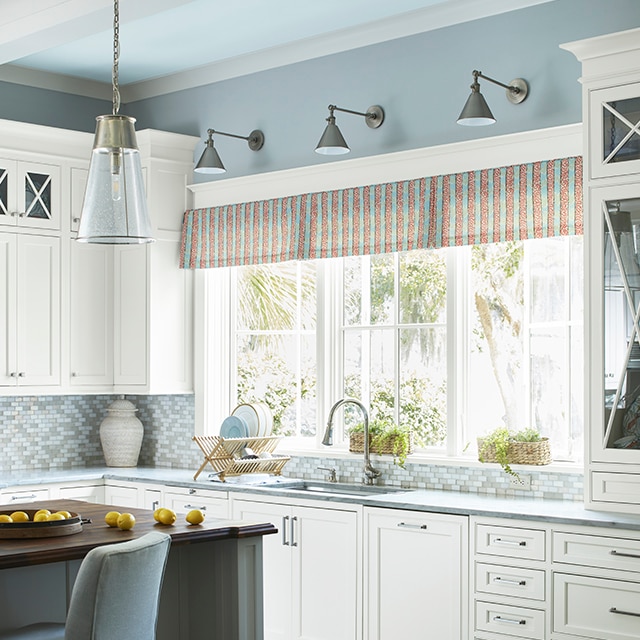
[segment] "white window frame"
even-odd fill
[[[288,196],[292,194],[346,188],[368,184],[410,179],[419,176],[438,175],[580,155],[583,151],[582,123],[382,155],[226,180],[191,185],[194,208],[203,208],[238,202]],[[196,435],[212,433],[233,408],[230,404],[230,309],[228,301],[226,308],[217,301],[215,307],[211,305],[214,292],[230,291],[229,269],[220,268],[206,276],[201,272],[195,274],[194,378]],[[321,410],[318,414],[318,431],[322,432],[330,406],[327,401],[331,396],[336,397],[339,391],[332,387],[339,378],[334,370],[318,380],[318,399]],[[458,424],[453,430],[446,463],[450,464],[455,461],[452,454],[462,431],[462,420],[467,418],[460,415]],[[448,415],[456,416],[457,397],[461,390],[459,385],[448,397]],[[448,353],[448,367],[454,366],[463,355],[454,346]],[[466,302],[450,295],[448,313],[456,312],[455,306]],[[324,295],[327,304],[325,287],[318,282],[319,296]],[[318,317],[318,331],[324,328],[325,317]],[[337,345],[325,344],[324,349],[335,349]],[[469,459],[460,459],[464,465]],[[461,291],[455,285],[453,291]]]

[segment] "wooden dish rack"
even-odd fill
[[[224,438],[217,436],[193,436],[193,439],[203,452],[205,458],[203,463],[194,475],[195,481],[208,463],[223,482],[227,476],[236,476],[251,473],[266,473],[276,475],[280,475],[285,464],[291,459],[287,456],[274,456],[265,458],[249,459],[240,459],[240,454],[245,447],[253,450],[256,455],[263,453],[273,453],[282,437],[278,436],[239,438]]]

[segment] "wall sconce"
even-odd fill
[[[207,129],[208,138],[205,144],[205,148],[194,170],[196,173],[211,174],[216,174],[225,173],[226,170],[214,146],[213,139],[214,134],[245,140],[252,151],[258,151],[263,147],[265,138],[262,130],[253,130],[247,137],[223,132],[212,129]]]
[[[330,114],[326,120],[328,123],[315,150],[318,153],[324,155],[339,155],[349,153],[350,149],[335,122],[334,111],[339,111],[365,117],[365,121],[368,127],[375,129],[381,126],[384,120],[384,111],[382,107],[377,105],[369,107],[365,113],[355,111],[338,107],[334,105],[329,105],[328,107]]]
[[[104,244],[137,244],[153,242],[151,222],[149,218],[139,150],[137,145],[133,118],[119,114],[120,100],[118,77],[120,51],[119,38],[119,0],[114,0],[112,89],[113,93],[112,114],[97,117],[96,129],[77,237],[77,242]]]
[[[506,89],[506,98],[513,104],[519,104],[525,100],[529,91],[528,83],[523,78],[517,78],[511,81],[509,85],[504,84],[489,77],[484,75],[480,71],[474,70],[473,75],[474,80],[471,86],[472,91],[457,121],[458,124],[469,126],[479,126],[493,124],[496,120],[488,106],[483,96],[480,92],[480,86],[478,82],[478,78],[482,78]]]

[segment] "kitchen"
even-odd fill
[[[187,91],[126,100],[126,112],[138,117],[138,141],[148,157],[153,205],[169,202],[178,210],[398,180],[417,175],[435,175],[533,161],[542,147],[546,158],[580,155],[583,134],[571,126],[582,121],[580,65],[572,54],[559,48],[560,44],[636,26],[639,19],[635,3],[615,3],[616,12],[595,1],[586,12],[579,3],[556,1],[532,6],[336,55],[342,71],[335,69],[329,56],[202,86],[197,101]],[[208,370],[200,362],[202,348],[186,352],[175,337],[167,342],[156,328],[163,320],[177,328],[186,325],[180,304],[162,311],[162,284],[188,296],[190,278],[201,288],[200,273],[173,272],[165,267],[179,243],[182,221],[163,218],[156,244],[167,251],[153,256],[150,265],[138,264],[136,253],[121,251],[120,274],[150,267],[150,291],[131,290],[126,297],[133,309],[127,319],[144,317],[145,339],[134,338],[119,347],[117,385],[112,370],[82,382],[71,367],[76,331],[71,330],[69,291],[63,287],[59,331],[64,346],[54,367],[58,381],[23,389],[7,389],[1,405],[7,421],[2,433],[3,483],[11,487],[14,474],[53,471],[52,482],[64,482],[72,471],[104,465],[97,429],[110,402],[122,392],[135,403],[146,430],[139,466],[196,471],[202,459],[190,436],[205,433],[205,424],[218,424],[232,409],[224,381],[211,392],[227,398],[222,406],[210,399],[213,413],[204,418],[207,404],[197,390]],[[71,178],[88,158],[95,115],[109,111],[104,101],[7,82],[1,115],[9,121],[22,120],[29,100],[47,105],[32,123],[77,130],[63,137],[67,146],[60,169]],[[444,460],[437,464],[410,464],[406,471],[381,458],[385,483],[412,488],[450,488],[458,494],[480,485],[501,494],[526,498],[530,494],[505,488],[504,475],[496,468]],[[531,82],[531,94],[523,104],[513,108],[486,82],[481,86],[499,121],[496,125],[469,131],[455,124],[475,65],[483,65],[491,76],[504,80],[520,74]],[[371,131],[355,118],[338,114],[338,122],[352,146],[354,160],[322,162],[313,153],[329,100],[358,108],[377,102],[385,106],[385,122],[378,131]],[[243,144],[216,140],[228,168],[228,179],[199,182],[187,192],[176,192],[171,185],[191,183],[190,171],[201,150],[208,126],[245,133],[254,128],[265,129],[265,147],[255,154]],[[337,467],[341,478],[358,482],[362,457],[319,449],[309,455],[294,455],[286,468],[287,476],[321,478],[318,466]],[[582,500],[582,469],[530,471],[535,497],[569,497],[573,503]],[[55,132],[28,132],[26,123],[7,126],[5,146],[32,152],[57,145]],[[297,87],[296,117],[285,117],[282,97],[292,85]],[[106,283],[104,333],[114,333],[116,319]],[[428,70],[428,82],[423,80],[425,51],[452,64]],[[483,51],[451,54],[453,42],[472,42]],[[329,81],[319,79],[330,69],[345,85],[338,96]],[[358,69],[366,70],[367,87],[352,82]],[[189,379],[189,357],[196,357],[196,379]],[[65,244],[73,235],[66,222],[61,227]],[[555,138],[534,132],[559,127]],[[449,89],[434,100],[431,89],[443,86]],[[69,270],[69,255],[63,250],[61,270]],[[118,280],[120,287],[135,287],[137,280]],[[62,197],[73,200],[72,188],[65,185]],[[505,66],[506,57],[518,57],[517,64]],[[92,362],[100,364],[100,353],[90,352]],[[332,396],[321,410],[327,413],[336,396]],[[424,108],[433,110],[433,117],[424,119]],[[307,101],[320,116],[309,115]],[[384,154],[392,154],[393,165],[384,161]],[[154,281],[154,270],[167,280]],[[188,344],[192,338],[183,332],[180,337]],[[375,54],[376,66],[369,66],[370,55]],[[195,324],[195,341],[203,330]],[[169,139],[172,151],[164,155]]]

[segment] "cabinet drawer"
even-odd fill
[[[188,494],[165,492],[164,497],[164,505],[172,509],[178,513],[184,514],[193,509],[200,509],[208,516],[212,518],[228,518],[229,510],[229,504],[225,493],[225,497],[212,496],[208,495]]]
[[[475,592],[508,596],[544,601],[545,597],[545,572],[541,570],[536,570],[481,563],[477,563],[475,574]]]
[[[0,504],[7,505],[22,503],[32,503],[41,500],[45,500],[49,499],[49,489],[38,487],[39,488],[10,491],[0,493]]]
[[[477,524],[475,537],[476,553],[503,557],[536,560],[545,560],[545,531],[532,529]]]
[[[554,632],[601,640],[637,640],[640,636],[640,584],[628,582],[556,573],[554,577],[554,604],[553,627]]]
[[[635,474],[623,473],[616,473],[594,472],[591,476],[593,501],[609,502],[640,505],[640,476]]]
[[[552,548],[553,561],[570,564],[640,572],[640,541],[621,538],[554,532]]]
[[[542,610],[496,604],[477,600],[475,607],[475,625],[476,631],[492,632],[515,637],[537,640],[544,640],[545,624],[545,611]]]

